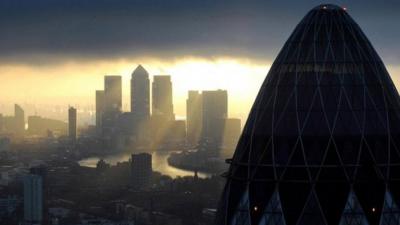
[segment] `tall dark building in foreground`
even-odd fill
[[[227,181],[220,205],[216,224],[237,224],[334,225],[361,224],[378,225],[399,224],[400,178],[400,106],[398,93],[382,61],[360,28],[347,13],[345,9],[331,5],[321,5],[310,11],[296,28],[274,62],[254,104],[232,160],[228,160],[231,164],[227,177]]]
[[[141,153],[137,154],[132,154],[131,159],[131,171],[132,179],[134,187],[140,188],[144,188],[149,187],[150,183],[151,183],[152,169],[152,155],[147,153]]]

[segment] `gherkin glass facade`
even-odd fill
[[[382,61],[365,35],[344,8],[332,5],[320,5],[310,11],[299,24],[291,35],[274,62],[261,88],[253,106],[234,155],[232,159],[226,161],[231,164],[229,170],[225,175],[227,180],[218,211],[216,224],[221,225],[381,225],[400,225],[400,214],[398,206],[400,199],[400,103],[398,93]]]

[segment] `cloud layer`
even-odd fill
[[[187,55],[205,57],[224,56],[271,60],[273,59],[293,29],[307,11],[320,3],[311,0],[295,1],[283,0],[279,1],[251,0],[219,0],[98,0],[1,0],[0,5],[0,60],[4,63],[48,63],[63,60],[83,60],[138,57],[174,58]],[[400,8],[400,2],[394,0],[380,1],[366,0],[332,1],[349,8],[349,12],[365,31],[385,61],[390,64],[396,63],[400,60],[399,29],[400,14],[397,13]]]

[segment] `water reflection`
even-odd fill
[[[171,152],[152,152],[152,162],[153,170],[172,177],[174,178],[180,176],[193,176],[195,172],[176,168],[168,164],[167,159],[170,153]],[[131,153],[121,153],[119,154],[112,155],[101,157],[92,157],[81,160],[78,163],[82,166],[91,167],[95,167],[100,158],[102,158],[108,163],[115,166],[118,162],[129,161],[130,157],[131,157]],[[202,178],[210,177],[212,174],[204,173],[200,173],[199,171],[198,176]]]

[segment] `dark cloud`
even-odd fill
[[[159,57],[179,57],[185,55],[213,57],[221,55],[259,59],[272,60],[296,25],[309,9],[319,4],[319,1],[291,1],[287,0],[273,1],[261,0],[257,1],[245,0],[137,0],[0,0],[0,60],[12,62],[46,62],[59,59],[101,59],[148,56]],[[353,1],[332,1],[337,4],[347,6],[350,13],[365,31],[381,55],[392,63],[398,62],[400,55],[399,37],[400,31],[399,26],[400,16],[397,12],[400,8],[400,1],[351,0]]]

